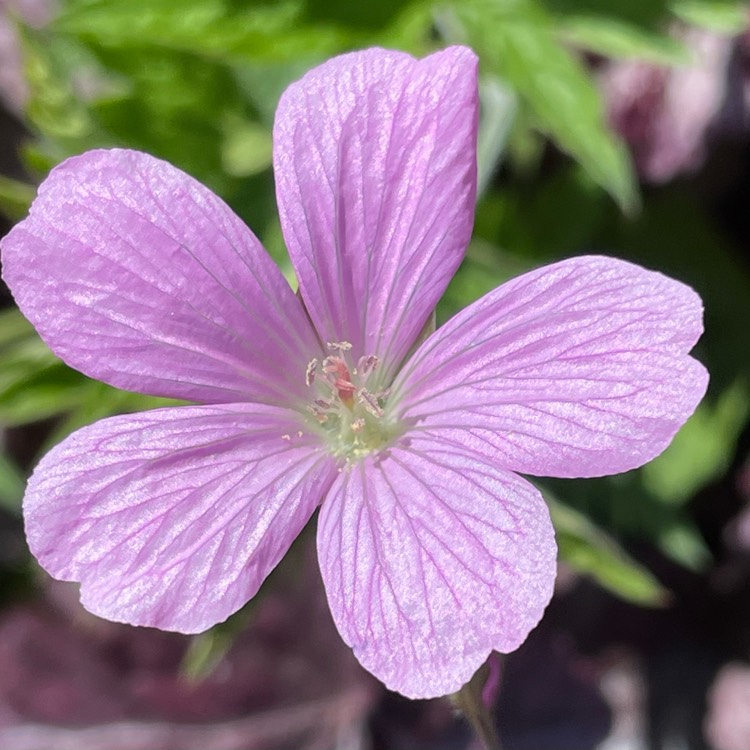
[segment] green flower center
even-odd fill
[[[389,412],[388,403],[389,388],[383,388],[379,380],[379,359],[375,356],[363,356],[354,364],[350,356],[351,345],[347,342],[327,344],[331,354],[321,361],[314,359],[307,365],[306,382],[314,397],[308,407],[310,425],[323,435],[332,454],[351,463],[383,448],[402,432],[402,428]]]

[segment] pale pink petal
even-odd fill
[[[321,508],[318,531],[318,553],[329,602],[338,629],[362,665],[392,689],[414,698],[434,697],[456,691],[470,679],[492,650],[510,651],[518,647],[539,620],[551,596],[556,569],[556,548],[548,511],[538,491],[525,480],[466,450],[417,436],[383,454],[367,458],[342,473]]]
[[[207,407],[189,406],[111,418],[79,430],[45,456],[32,475],[23,505],[29,546],[43,567],[59,579],[81,581],[81,598],[85,608],[106,619],[189,633],[200,632],[227,618],[252,597],[310,517],[336,475],[335,466],[310,435],[301,434],[299,416],[276,407],[246,404]]]
[[[424,342],[398,378],[391,397],[400,404],[402,418],[415,425],[415,429],[493,455],[505,468],[531,474],[566,477],[596,476],[622,472],[640,466],[661,453],[704,396],[709,377],[702,365],[687,355],[702,332],[702,302],[695,292],[680,282],[623,261],[593,256],[563,261],[518,277],[469,306]]]
[[[454,47],[418,61],[402,53],[373,49],[338,57],[313,70],[286,91],[279,104],[274,131],[276,184],[282,227],[308,311],[323,340],[351,342],[356,355],[377,354],[394,368],[411,346],[462,259],[471,234],[476,184],[477,83],[475,55],[467,48]]]
[[[21,309],[56,354],[87,375],[126,389],[205,402],[255,400],[288,404],[290,396],[305,397],[304,368],[319,346],[302,306],[254,235],[218,197],[192,178],[167,163],[137,151],[93,151],[71,159],[54,169],[41,187],[29,215],[2,242],[3,275]]]

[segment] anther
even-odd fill
[[[365,376],[376,369],[379,363],[379,359],[376,355],[362,356],[358,362],[357,368],[360,373]]]
[[[360,389],[357,394],[358,401],[369,413],[376,417],[383,417],[383,411],[378,403],[377,398],[364,389]]]
[[[352,348],[352,344],[349,342],[343,341],[341,342],[327,342],[327,346],[330,350],[334,351],[338,351],[342,352],[350,350]]]
[[[308,387],[312,384],[318,364],[318,360],[314,357],[307,365],[305,375],[305,382]]]
[[[379,358],[373,354],[354,358],[351,354],[352,345],[347,341],[326,343],[327,354],[309,362],[305,374],[306,383],[314,389],[307,407],[311,414],[310,423],[317,423],[316,427],[327,436],[334,455],[344,457],[348,463],[379,449],[391,439],[395,433],[393,427],[385,421],[385,405],[388,389],[381,389],[374,382],[377,376],[371,375],[380,365]]]

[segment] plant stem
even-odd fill
[[[456,707],[463,715],[470,725],[481,742],[484,750],[502,750],[491,712],[482,699],[482,692],[488,673],[488,665],[484,664],[475,674],[473,678],[457,692],[451,696],[453,702]]]

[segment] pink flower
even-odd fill
[[[419,336],[463,255],[471,234],[476,177],[477,84],[475,55],[466,48],[451,48],[419,61],[401,53],[374,49],[335,58],[307,74],[282,95],[274,131],[277,195],[283,231],[301,288],[296,296],[256,239],[219,198],[171,165],[132,150],[94,151],[66,161],[47,177],[28,217],[3,240],[4,275],[21,308],[53,350],[73,368],[120,387],[199,403],[103,420],[72,435],[41,461],[29,483],[24,506],[29,545],[43,566],[57,578],[80,581],[82,603],[93,612],[113,620],[194,634],[223,620],[250,599],[317,508],[319,560],[334,621],[362,664],[391,688],[417,698],[458,690],[493,650],[515,650],[539,620],[552,593],[556,552],[552,526],[539,491],[514,472],[561,477],[597,476],[631,470],[660,453],[703,396],[708,374],[688,353],[701,333],[702,302],[690,288],[657,273],[606,257],[580,257],[528,273],[486,295],[419,344]]]

